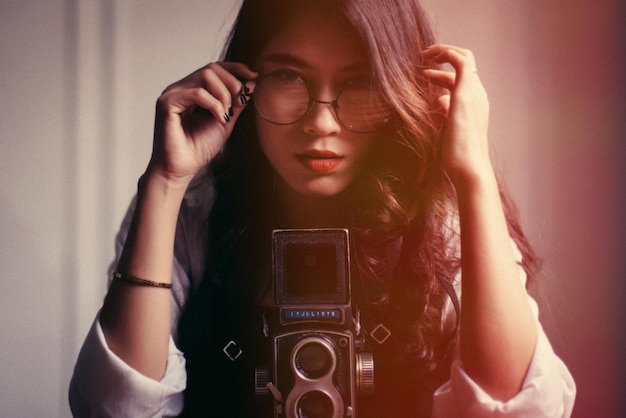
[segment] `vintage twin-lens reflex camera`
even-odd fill
[[[363,341],[359,334],[358,314],[353,315],[350,293],[350,264],[348,231],[344,229],[317,229],[313,230],[276,230],[273,234],[273,271],[275,291],[275,306],[266,317],[266,334],[269,338],[272,355],[271,363],[256,370],[256,393],[259,398],[273,398],[273,416],[277,418],[340,418],[357,416],[357,397],[371,394],[374,384],[373,373],[374,367],[372,354],[362,351]]]

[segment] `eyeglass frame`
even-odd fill
[[[338,100],[346,89],[355,84],[353,81],[347,83],[339,90],[335,99],[331,101],[323,101],[312,97],[309,85],[304,79],[302,83],[305,87],[309,98],[306,111],[297,119],[291,122],[276,122],[267,118],[258,108],[254,100],[254,91],[251,92],[249,88],[246,85],[245,79],[243,82],[243,89],[246,95],[252,99],[256,113],[269,123],[281,126],[293,125],[303,120],[311,111],[314,103],[328,105],[333,109],[335,120],[344,128],[352,132],[360,134],[366,134],[375,132],[379,130],[379,128],[368,131],[359,131],[352,129],[345,124],[341,119],[338,108],[339,105]],[[276,74],[281,72],[283,70],[279,70],[268,73],[256,80],[256,87],[265,79]],[[390,119],[387,119],[383,122],[386,124]]]

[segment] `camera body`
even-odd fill
[[[373,392],[373,363],[372,354],[361,352],[362,341],[358,331],[359,326],[353,315],[350,293],[350,264],[348,231],[344,229],[315,229],[311,230],[275,230],[273,234],[273,276],[275,304],[266,321],[266,329],[271,347],[272,358],[270,367],[257,369],[256,382],[257,396],[274,396],[274,418],[324,417],[333,418],[355,417],[357,396]]]

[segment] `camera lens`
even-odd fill
[[[333,357],[327,346],[324,345],[318,342],[309,342],[300,347],[295,357],[295,363],[297,368],[306,378],[313,379],[318,379],[328,374],[331,370],[333,366]]]
[[[304,394],[297,402],[297,410],[298,418],[332,418],[334,409],[332,400],[330,398],[326,393],[319,391],[312,391]]]

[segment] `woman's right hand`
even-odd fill
[[[219,153],[233,130],[233,126],[248,101],[242,80],[254,80],[259,75],[244,64],[229,62],[222,62],[209,64],[166,88],[157,101],[153,150],[148,172],[170,180],[188,182]],[[245,85],[249,88],[254,83]]]
[[[157,105],[153,152],[148,169],[139,182],[136,207],[117,269],[127,275],[169,284],[172,279],[173,253],[180,202],[190,180],[220,152],[245,104],[240,98],[244,93],[242,80],[250,80],[247,86],[253,87],[257,74],[242,63],[212,63],[167,88],[158,99]],[[131,285],[118,281],[113,281],[100,314],[100,320],[107,343],[112,351],[134,369],[158,381],[164,376],[167,365],[171,324],[171,293],[155,287]]]

